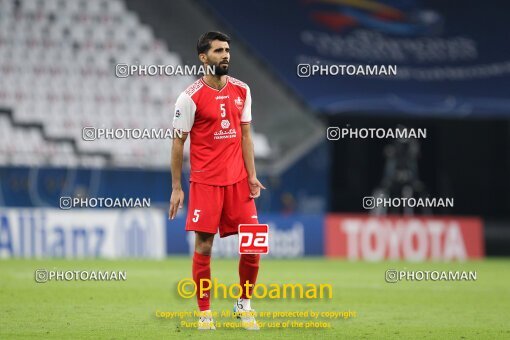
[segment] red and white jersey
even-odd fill
[[[242,139],[241,124],[247,124],[251,122],[251,96],[249,87],[244,83],[234,78],[227,76],[226,84],[222,89],[217,90],[207,85],[202,79],[198,80],[181,93],[176,102],[173,123],[173,127],[189,133],[190,141],[190,154],[191,168],[190,181],[204,184],[220,186],[230,185],[238,182],[247,176],[242,153]]]

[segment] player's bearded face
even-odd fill
[[[206,56],[208,65],[214,66],[215,70],[215,74],[220,76],[228,74],[230,54],[229,43],[216,40],[211,42],[211,47],[209,51]]]

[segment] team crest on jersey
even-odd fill
[[[176,109],[174,118],[177,119],[181,116],[180,110],[178,109]]]
[[[244,100],[242,99],[238,96],[234,101],[234,102],[236,106],[239,110],[242,110],[244,105]]]

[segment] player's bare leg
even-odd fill
[[[200,287],[200,279],[211,279],[210,266],[210,260],[213,242],[214,238],[214,234],[195,232],[195,250],[193,258],[193,265],[192,270],[193,274],[193,278],[197,287]],[[198,330],[216,330],[210,308],[210,297],[207,291],[203,297],[199,296],[201,292],[197,291],[197,301],[201,314],[199,318],[198,325]]]
[[[248,298],[252,295],[254,286],[258,275],[260,255],[256,254],[243,254],[240,256],[239,267],[240,282],[243,292],[241,296],[234,305],[234,312],[239,313],[238,318],[240,318],[244,328],[248,330],[260,330],[255,318],[256,314],[255,310],[251,308],[251,300]],[[246,291],[245,283],[250,283],[250,288]]]

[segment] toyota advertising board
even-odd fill
[[[358,215],[328,214],[325,221],[325,255],[329,257],[342,257],[352,260],[381,261],[386,259],[393,260],[419,261],[434,260],[446,261],[474,259],[482,258],[484,254],[483,224],[480,218],[472,217],[412,217],[394,216],[376,217],[368,215]]]

